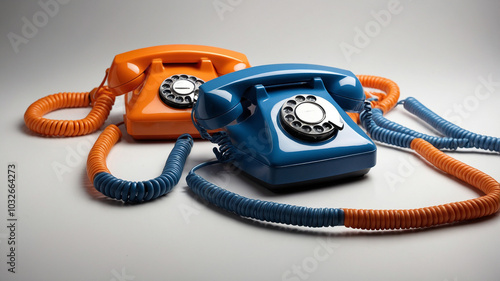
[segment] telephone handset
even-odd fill
[[[188,133],[194,136],[199,136],[191,121],[191,109],[197,98],[199,86],[207,81],[231,72],[249,67],[249,63],[245,55],[237,52],[214,47],[191,45],[165,45],[136,50],[121,54],[115,57],[109,71],[108,83],[109,87],[119,94],[125,94],[125,106],[126,112],[124,118],[128,133],[138,139],[150,139],[155,138],[168,139],[175,138],[184,133]]]
[[[345,112],[361,110],[365,99],[363,88],[358,79],[351,72],[331,67],[305,64],[277,64],[253,67],[229,74],[206,83],[200,87],[199,98],[194,110],[194,118],[202,131],[224,128],[231,143],[230,147],[232,163],[254,178],[272,188],[308,183],[364,174],[375,165],[376,147],[373,142]]]
[[[107,73],[107,85],[102,84],[90,92],[76,93],[60,93],[48,96],[37,101],[28,108],[25,114],[25,122],[29,129],[43,135],[54,136],[77,136],[92,133],[101,127],[107,118],[117,96],[125,94],[126,111],[124,118],[128,133],[138,139],[170,139],[175,138],[185,133],[190,133],[197,137],[197,132],[192,123],[190,117],[191,108],[197,97],[199,86],[205,82],[230,72],[249,67],[248,59],[242,53],[215,47],[192,45],[162,45],[135,50],[117,55]],[[43,118],[44,114],[57,109],[72,107],[87,107],[92,105],[92,110],[86,118],[78,120],[54,120]]]
[[[145,72],[152,63],[154,59],[161,59],[163,63],[180,64],[197,64],[202,62],[202,59],[210,61],[217,72],[218,76],[248,67],[249,63],[245,55],[241,53],[233,51],[215,47],[195,45],[163,45],[134,50],[115,56],[109,72],[108,83],[109,87],[117,90],[122,93],[128,92],[138,87],[145,79]]]

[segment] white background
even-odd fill
[[[239,0],[195,1],[71,1],[61,5],[43,22],[44,11],[37,1],[10,1],[0,3],[1,100],[0,121],[3,135],[0,146],[3,170],[0,175],[0,280],[399,280],[498,280],[500,218],[496,215],[480,220],[423,230],[401,231],[360,231],[341,227],[318,229],[282,226],[243,219],[208,206],[190,193],[184,179],[188,169],[199,163],[213,158],[210,143],[197,141],[187,162],[183,178],[170,194],[147,204],[127,205],[103,198],[94,192],[85,172],[87,153],[100,132],[78,138],[44,138],[30,133],[24,125],[23,114],[32,101],[52,93],[66,91],[88,91],[99,84],[107,68],[116,54],[148,46],[185,43],[215,46],[239,51],[247,55],[252,65],[290,62],[321,64],[348,69],[357,74],[370,74],[390,78],[399,84],[402,98],[413,95],[436,112],[475,132],[499,137],[500,69],[500,2],[493,1],[401,1],[388,13],[388,1],[259,1]],[[423,163],[411,152],[378,144],[378,163],[362,180],[289,194],[275,194],[237,175],[215,169],[209,179],[233,191],[255,198],[316,207],[387,208],[414,208],[473,198],[480,195],[475,190]],[[125,134],[108,157],[108,166],[115,176],[131,180],[144,180],[158,175],[173,144],[169,142],[137,142]],[[10,161],[18,164],[18,196],[17,261],[15,274],[7,272],[7,165]],[[448,153],[500,180],[499,154],[472,150]],[[434,132],[398,107],[387,117],[419,130]],[[24,17],[32,23],[34,14],[40,27],[17,46],[7,39],[10,32],[23,36]],[[89,109],[52,112],[51,118],[77,119],[85,116]],[[123,99],[119,96],[106,125],[122,120]],[[357,48],[355,53],[347,54],[340,48],[347,45]],[[494,81],[489,90],[481,83],[482,79]],[[390,15],[377,23],[377,15]]]

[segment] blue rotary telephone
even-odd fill
[[[254,67],[227,74],[200,86],[199,96],[193,112],[193,120],[202,135],[221,147],[215,152],[219,160],[229,162],[270,188],[274,189],[366,174],[376,161],[376,145],[344,111],[359,111],[363,106],[365,98],[363,87],[355,75],[348,71],[326,66],[303,64],[278,64]],[[225,129],[211,136],[205,130]]]

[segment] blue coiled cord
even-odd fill
[[[500,152],[500,138],[482,135],[468,131],[444,119],[426,107],[413,97],[409,97],[401,102],[406,110],[425,121],[427,123],[446,136],[451,138],[468,140],[467,145],[462,147],[472,147],[485,150]]]
[[[96,189],[103,194],[109,197],[127,202],[135,202],[135,203],[152,200],[169,192],[178,182],[182,174],[186,159],[190,152],[193,145],[193,140],[190,135],[184,134],[179,137],[176,142],[174,147],[168,157],[161,175],[153,179],[137,182],[119,179],[107,172],[100,172],[94,177],[93,184]]]
[[[364,127],[372,139],[389,144],[394,145],[405,148],[410,148],[411,143],[415,137],[407,134],[395,131],[379,126],[375,121],[373,116],[376,109],[372,110],[370,102],[366,101],[364,105],[364,110],[360,114],[360,119],[362,127]]]
[[[202,167],[219,163],[219,161],[212,161],[203,163],[196,166],[190,171],[186,179],[187,184],[194,193],[210,203],[215,205],[220,208],[238,215],[244,217],[270,222],[301,226],[316,227],[324,227],[342,225],[344,224],[344,211],[339,208],[313,208],[252,199],[233,193],[207,181],[195,173],[196,170]]]
[[[427,108],[414,98],[410,97],[405,100],[400,101],[406,109],[432,126],[445,135],[444,137],[433,136],[415,131],[385,118],[382,111],[378,108],[372,109],[369,103],[365,101],[365,106],[364,110],[360,115],[361,124],[367,131],[372,139],[386,143],[402,147],[409,148],[411,141],[415,138],[420,138],[425,140],[434,146],[439,149],[476,148],[487,150],[500,152],[500,138],[481,135],[463,129],[439,116]]]
[[[217,132],[211,135],[195,120],[193,112],[192,117],[193,123],[200,133],[202,137],[219,146],[213,150],[218,160],[216,161],[202,163],[194,167],[187,176],[186,181],[191,190],[200,197],[222,209],[240,216],[265,221],[293,225],[313,227],[323,227],[340,225],[344,225],[344,211],[339,208],[311,208],[260,200],[252,199],[233,193],[209,182],[194,172],[205,166],[221,163],[231,162],[238,155],[238,151],[231,141],[227,132],[223,131]]]
[[[213,151],[217,159],[221,162],[231,162],[239,153],[232,143],[229,136],[226,131],[220,131],[216,132],[212,135],[204,128],[198,123],[194,116],[196,110],[192,110],[191,115],[191,119],[195,128],[198,130],[202,138],[208,140],[212,143],[217,144],[218,147],[214,147]]]
[[[395,132],[403,133],[403,134],[423,139],[430,143],[434,146],[439,149],[456,149],[460,147],[469,147],[469,139],[461,139],[446,137],[441,137],[433,136],[417,132],[413,130],[401,125],[391,121],[385,118],[381,110],[377,108],[372,109],[372,117],[374,122],[379,126]]]

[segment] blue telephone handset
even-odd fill
[[[194,111],[194,118],[201,130],[225,129],[230,142],[232,163],[246,173],[271,188],[278,188],[294,185],[335,179],[348,176],[363,175],[376,163],[376,145],[344,111],[358,111],[362,108],[365,98],[362,86],[357,78],[351,72],[331,67],[306,64],[274,64],[254,67],[227,74],[202,85]],[[226,141],[224,150],[228,150]]]

